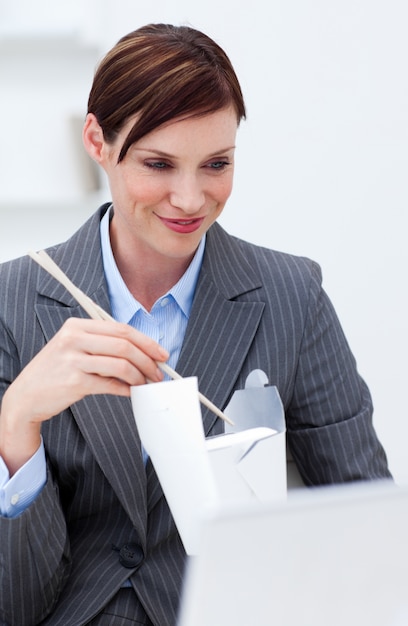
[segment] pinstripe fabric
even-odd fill
[[[99,396],[84,399],[43,425],[49,473],[47,483],[37,500],[17,519],[0,518],[0,624],[79,626],[96,617],[129,575],[138,600],[154,626],[175,625],[184,564],[184,552],[152,465],[144,466],[129,399]],[[217,224],[208,233],[204,260],[177,369],[183,375],[198,375],[200,390],[223,408],[235,389],[244,385],[247,374],[255,368],[262,368],[280,391],[286,413],[289,446],[305,482],[311,484],[389,477],[385,455],[372,427],[370,394],[356,371],[355,363],[331,305],[321,287],[320,269],[311,261],[256,247],[228,236]],[[70,315],[84,315],[63,288],[26,257],[0,267],[0,381],[1,393],[30,359],[50,339]],[[110,308],[103,274],[99,238],[99,214],[94,215],[67,243],[48,251],[71,279],[103,308]],[[146,554],[140,569],[128,570],[119,563],[117,548],[128,542],[137,542]],[[206,434],[219,432],[223,427],[208,410],[202,410]]]
[[[152,622],[147,617],[144,611],[138,603],[133,589],[121,589],[108,604],[100,615],[88,622],[89,626],[133,626],[137,625],[144,626],[151,626]]]

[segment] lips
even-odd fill
[[[174,232],[185,234],[191,233],[197,231],[201,226],[205,218],[204,217],[185,220],[179,219],[173,219],[160,217],[161,222],[168,228]]]

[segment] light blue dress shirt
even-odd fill
[[[127,288],[119,272],[111,249],[109,233],[109,223],[114,210],[112,206],[101,220],[100,229],[103,263],[113,317],[118,321],[127,323],[160,343],[170,354],[168,362],[171,367],[175,368],[181,349],[191,310],[195,290],[205,249],[205,235],[202,239],[192,261],[184,274],[176,284],[156,302],[149,313],[134,297]],[[31,504],[46,482],[46,464],[44,446],[41,440],[40,448],[10,480],[8,469],[0,456],[0,514],[7,517],[17,517]]]

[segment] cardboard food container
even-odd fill
[[[257,371],[248,377],[245,389],[235,392],[225,412],[234,423],[234,428],[226,424],[226,432],[216,437],[205,439],[199,402],[197,378],[193,377],[133,387],[131,391],[132,408],[142,444],[150,457],[162,487],[187,554],[198,554],[202,525],[209,517],[229,504],[242,504],[255,499],[262,502],[286,498],[286,452],[283,408],[276,387],[265,386],[263,376]]]

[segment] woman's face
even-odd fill
[[[111,235],[114,252],[118,245],[123,254],[140,254],[153,262],[157,255],[180,260],[192,258],[202,236],[221,213],[232,189],[237,119],[235,110],[231,107],[202,117],[182,119],[170,122],[148,134],[131,146],[124,159],[118,164],[118,156],[122,145],[135,120],[131,119],[121,131],[113,144],[104,143],[98,160],[108,176],[114,208],[114,215],[111,226]]]

